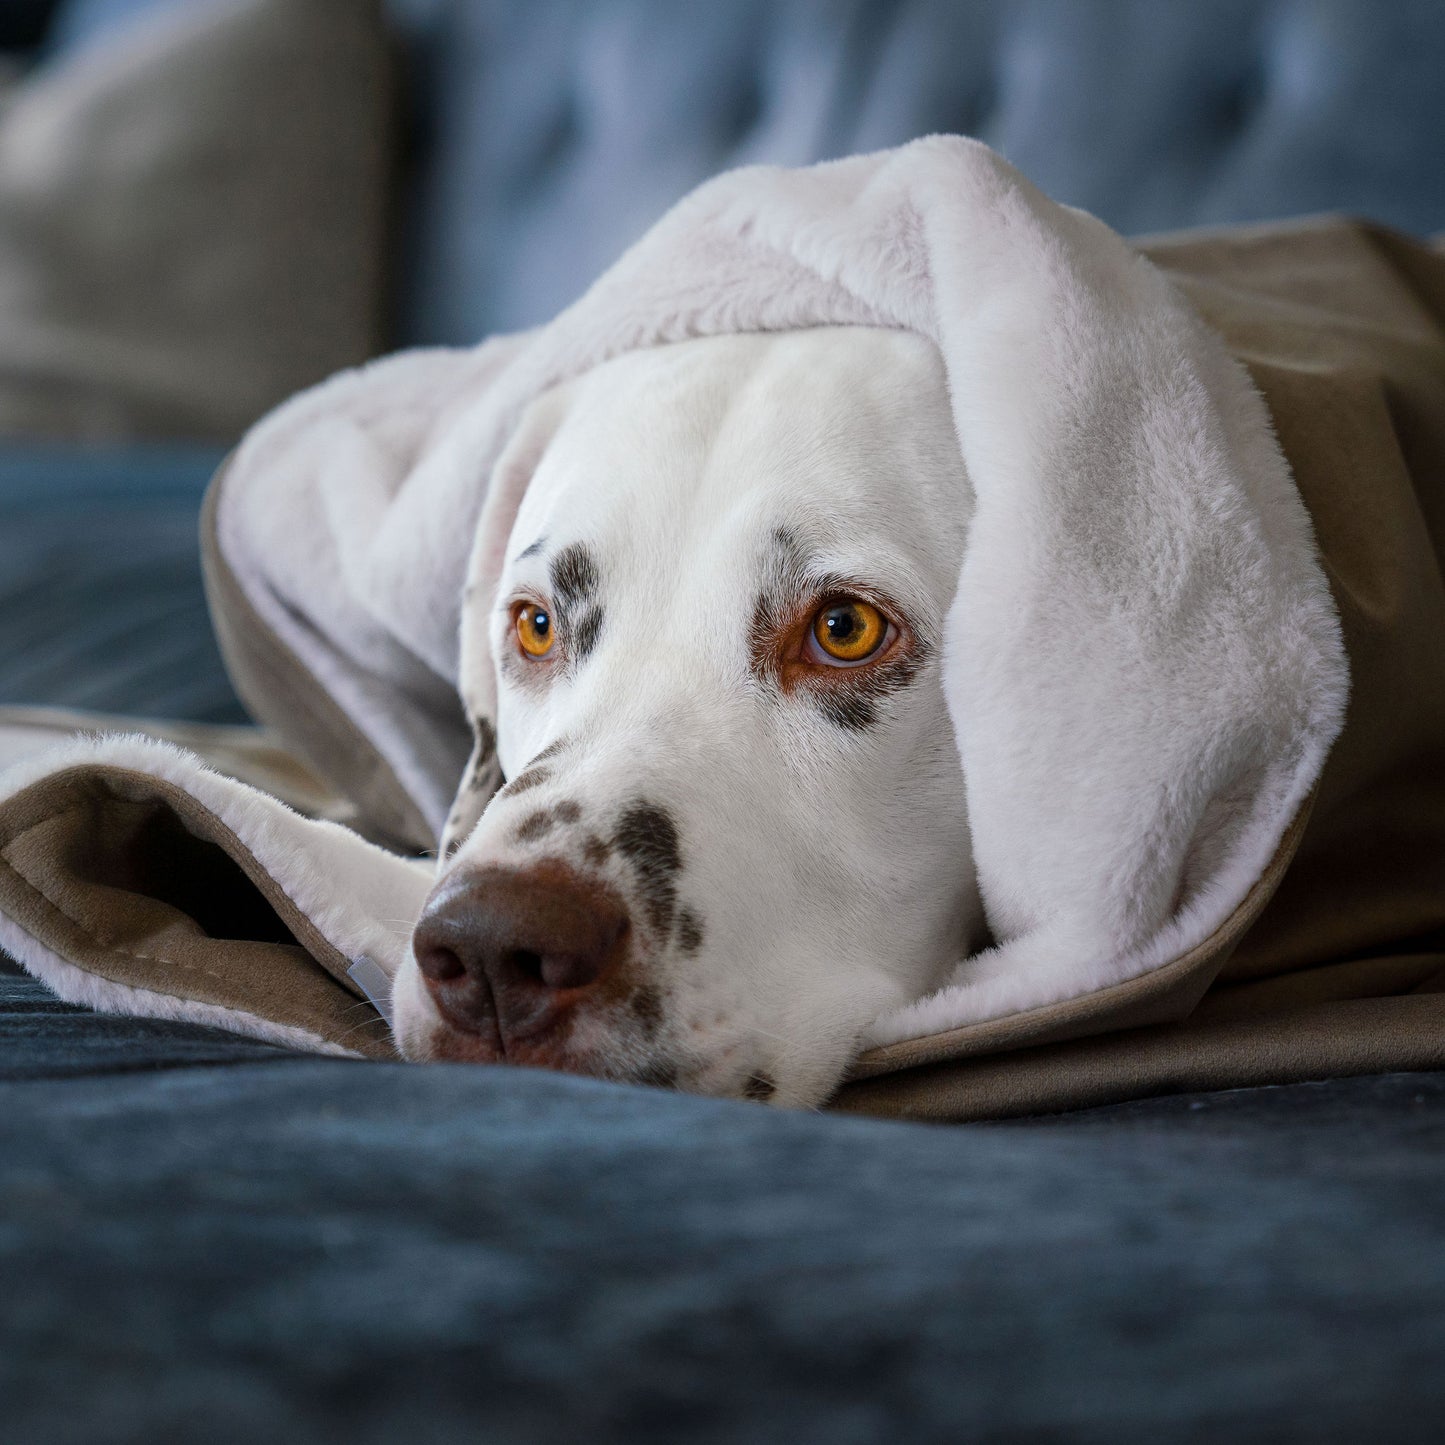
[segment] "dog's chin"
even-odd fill
[[[410,1029],[403,1037],[400,1045],[403,1057],[413,1062],[440,1062],[521,1067],[667,1088],[678,1086],[677,1067],[661,1056],[632,1047],[579,1048],[569,1041],[546,1039],[509,1039],[504,1043],[495,1031],[482,1033],[441,1020],[424,1029]]]
[[[785,1108],[818,1108],[834,1092],[846,1071],[842,1068],[815,1068],[804,1074],[783,1075],[765,1067],[744,1068],[738,1062],[743,1050],[725,1046],[711,1055],[694,1057],[681,1064],[660,1051],[643,1049],[623,1038],[611,1044],[601,1038],[590,1048],[511,1040],[502,1048],[495,1035],[489,1037],[439,1021],[427,1028],[413,1028],[399,1037],[400,1052],[408,1061],[422,1063],[442,1062],[534,1068],[623,1084],[642,1085],[705,1097],[742,1100]]]
[[[449,1019],[418,991],[412,1001],[396,1000],[396,1043],[403,1058],[414,1063],[456,1063],[521,1067],[665,1088],[684,1088],[678,1067],[660,1049],[643,1045],[624,1031],[615,1034],[600,1020],[573,1017],[566,1028],[532,1037],[503,1036],[495,1027],[475,1027]]]
[[[583,1031],[587,1040],[508,1040],[504,1045],[495,1031],[485,1033],[460,1027],[431,1011],[429,1018],[398,1010],[397,1044],[404,1059],[417,1063],[455,1063],[533,1068],[626,1084],[642,1085],[708,1097],[739,1099],[781,1107],[816,1107],[830,1094],[837,1079],[785,1077],[768,1068],[745,1066],[746,1051],[739,1041],[696,1053],[681,1063],[660,1049],[640,1046],[635,1038],[611,1037],[601,1025]]]

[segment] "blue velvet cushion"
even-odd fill
[[[1430,0],[1211,0],[1200,4],[1132,0],[722,0],[703,6],[643,0],[385,0],[410,47],[415,150],[413,184],[402,205],[401,341],[462,343],[545,320],[570,301],[672,202],[711,173],[751,161],[794,164],[893,145],[933,130],[981,136],[1059,199],[1090,209],[1126,233],[1344,209],[1418,233],[1444,228],[1445,6]],[[55,19],[52,46],[71,49],[112,35],[138,15],[212,0],[66,0]]]
[[[15,1442],[526,1442],[607,1445],[868,1445],[960,1442],[1217,1443],[1439,1441],[1445,1428],[1444,1076],[1401,1076],[1152,1101],[1054,1119],[942,1128],[793,1113],[502,1067],[369,1065],[308,1057],[182,1025],[105,1018],[66,1008],[0,965],[0,1431]]]
[[[219,452],[194,448],[146,447],[104,449],[0,446],[0,704],[42,704],[216,722],[244,721],[214,644],[202,591],[197,535],[199,508],[206,483],[221,459]]]
[[[1445,228],[1445,8],[1435,0],[1217,0],[1194,4],[1143,0],[787,0],[741,0],[681,6],[662,0],[392,0],[415,45],[422,144],[407,276],[406,338],[458,343],[542,321],[571,300],[679,195],[721,168],[761,161],[794,164],[892,145],[933,130],[967,133],[989,141],[1055,197],[1094,211],[1126,234],[1332,209],[1354,211],[1417,233]]]

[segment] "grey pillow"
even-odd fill
[[[121,439],[152,437],[233,438],[254,418],[298,388],[374,353],[380,347],[392,112],[390,54],[378,5],[365,0],[212,0],[142,17],[95,46],[57,57],[8,90],[0,114],[0,434]]]

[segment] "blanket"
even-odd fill
[[[213,485],[205,527],[211,607],[229,666],[248,707],[335,795],[330,808],[295,808],[169,744],[96,737],[31,754],[0,780],[0,943],[66,998],[120,1011],[191,1017],[303,1046],[384,1055],[385,977],[399,967],[464,770],[485,772],[490,669],[464,597],[486,597],[526,475],[506,463],[517,418],[541,391],[620,352],[706,334],[838,324],[906,327],[942,352],[975,514],[945,641],[944,684],[969,791],[969,823],[993,941],[936,993],[872,1025],[837,1107],[943,1119],[1076,1107],[1171,1088],[1212,1087],[1445,1064],[1441,773],[1443,599],[1438,568],[1445,430],[1445,259],[1408,239],[1347,221],[1166,239],[1134,249],[1091,218],[1051,203],[982,145],[940,136],[898,150],[796,171],[756,168],[719,177],[688,198],[549,327],[468,350],[405,353],[324,383],[259,423]]]

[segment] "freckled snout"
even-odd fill
[[[494,1058],[512,1057],[511,1043],[552,1043],[574,1008],[600,992],[622,965],[632,929],[626,909],[609,891],[554,860],[522,868],[490,867],[460,872],[444,880],[428,902],[412,937],[417,966],[442,1017],[455,1028],[481,1038]]]

